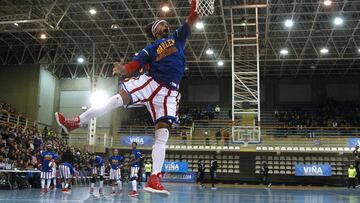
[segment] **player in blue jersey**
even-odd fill
[[[138,196],[137,189],[137,182],[138,174],[140,167],[140,160],[142,157],[141,151],[138,149],[137,148],[137,144],[138,143],[134,142],[132,144],[132,150],[130,159],[131,159],[129,164],[130,166],[130,178],[132,186],[132,190],[129,195],[129,196],[133,197],[137,197]]]
[[[91,157],[90,161],[92,178],[91,179],[91,183],[90,194],[93,195],[94,191],[95,183],[97,178],[99,177],[99,194],[102,195],[103,195],[103,184],[105,172],[105,168],[103,159],[95,154],[94,153]]]
[[[185,66],[185,46],[187,38],[191,35],[191,30],[198,16],[195,10],[196,4],[196,0],[192,0],[190,13],[186,20],[174,33],[170,34],[169,25],[165,20],[158,20],[150,24],[146,29],[148,36],[152,38],[154,42],[144,48],[128,64],[119,63],[115,63],[113,70],[113,75],[117,74],[125,76],[129,76],[133,73],[149,66],[147,73],[135,78],[132,78],[122,81],[117,94],[108,99],[107,103],[100,107],[92,107],[82,114],[72,119],[67,119],[60,113],[56,112],[55,116],[58,123],[67,133],[77,128],[82,124],[94,117],[98,117],[118,107],[136,104],[146,106],[155,124],[155,139],[153,147],[152,156],[153,167],[151,175],[144,189],[149,192],[166,194],[170,194],[168,190],[160,183],[161,171],[165,156],[166,145],[169,135],[169,130],[174,124],[178,122],[178,112],[180,96],[179,90],[179,84],[184,74]]]
[[[58,155],[52,151],[52,146],[53,145],[49,144],[46,146],[46,150],[41,153],[40,155],[41,177],[41,184],[42,192],[47,193],[49,190],[50,185],[53,178],[52,167],[54,166],[55,162],[58,158]],[[46,187],[45,185],[46,183]]]
[[[64,162],[59,165],[60,176],[62,181],[62,192],[65,193],[70,193],[69,184],[70,186],[70,181],[72,178],[74,174],[74,169],[71,163]]]
[[[120,193],[122,189],[121,174],[121,168],[123,167],[124,157],[124,156],[118,154],[118,150],[116,149],[113,150],[113,154],[108,160],[110,165],[110,169],[109,178],[111,182],[112,180],[112,190],[111,194],[114,195],[116,195],[115,182],[117,182],[119,190]]]

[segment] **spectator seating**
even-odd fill
[[[341,176],[345,174],[347,170],[349,165],[354,161],[345,156],[338,157],[330,156],[314,156],[294,155],[280,156],[274,155],[276,156],[256,156],[255,167],[256,171],[254,172],[261,175],[262,165],[265,161],[270,169],[269,174],[282,174],[295,175],[295,164],[330,164],[332,167],[332,176]]]

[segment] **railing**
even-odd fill
[[[81,146],[88,145],[89,143],[89,134],[87,128],[81,128],[71,133],[69,137],[69,144],[75,146]],[[105,128],[97,127],[96,131],[95,140],[95,145],[100,146],[109,147],[111,146],[112,138],[110,135],[110,128]]]
[[[26,127],[34,127],[40,130],[41,130],[46,126],[48,125],[41,123],[40,123],[36,121],[32,121],[28,119],[23,116],[16,114],[10,113],[6,111],[2,110],[0,110],[0,122],[4,123],[8,123],[19,126]]]
[[[118,131],[119,134],[122,135],[154,135],[154,126],[141,126],[132,125],[128,126],[122,126]],[[193,127],[191,126],[179,126],[181,127],[174,128],[170,130],[170,136],[177,137],[175,136],[179,137],[180,136],[182,132],[186,132],[187,136],[190,138],[192,137],[193,133]]]
[[[285,137],[295,136],[304,137],[315,137],[330,136],[334,136],[355,137],[360,136],[360,128],[358,127],[304,127],[285,127],[267,126],[263,126],[262,125],[261,130],[263,136]]]
[[[347,147],[347,138],[352,136],[336,136],[338,132],[344,130],[358,132],[359,128],[346,128],[342,129],[322,128],[312,128],[310,129],[325,133],[332,136],[327,136],[310,138],[305,134],[301,135],[297,134],[292,136],[278,138],[275,136],[263,136],[260,144],[243,144],[233,143],[229,140],[224,140],[222,137],[219,141],[214,137],[188,137],[185,141],[175,132],[179,131],[170,130],[172,136],[169,137],[168,145],[187,146],[207,146],[226,147],[235,146],[237,147],[254,149],[258,146],[287,147]],[[140,130],[141,126],[135,127],[133,126],[131,131],[124,131],[124,127],[119,133],[114,136],[109,136],[109,129],[104,128],[102,129],[97,129],[95,141],[95,145],[112,148],[117,148],[128,147],[121,144],[121,135],[131,135],[153,135],[154,131],[152,127],[143,127],[143,131]],[[68,142],[72,145],[87,145],[89,139],[87,132],[83,131],[83,132],[72,133]],[[263,131],[271,132],[273,128],[262,128]],[[290,129],[284,128],[281,130],[287,131]],[[133,134],[129,132],[137,132]]]

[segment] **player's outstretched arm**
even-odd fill
[[[139,62],[137,61],[132,61],[124,65],[123,62],[118,62],[114,63],[113,73],[111,74],[116,75],[127,76],[133,73],[134,72],[139,70],[141,66]]]
[[[191,3],[191,7],[189,15],[186,20],[186,21],[190,26],[191,27],[193,26],[198,18],[198,15],[195,10],[196,8],[196,0],[192,0]]]

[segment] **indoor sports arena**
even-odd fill
[[[0,203],[29,202],[33,203],[74,202],[105,202],[238,203],[360,203],[360,0],[36,0],[0,0]]]

